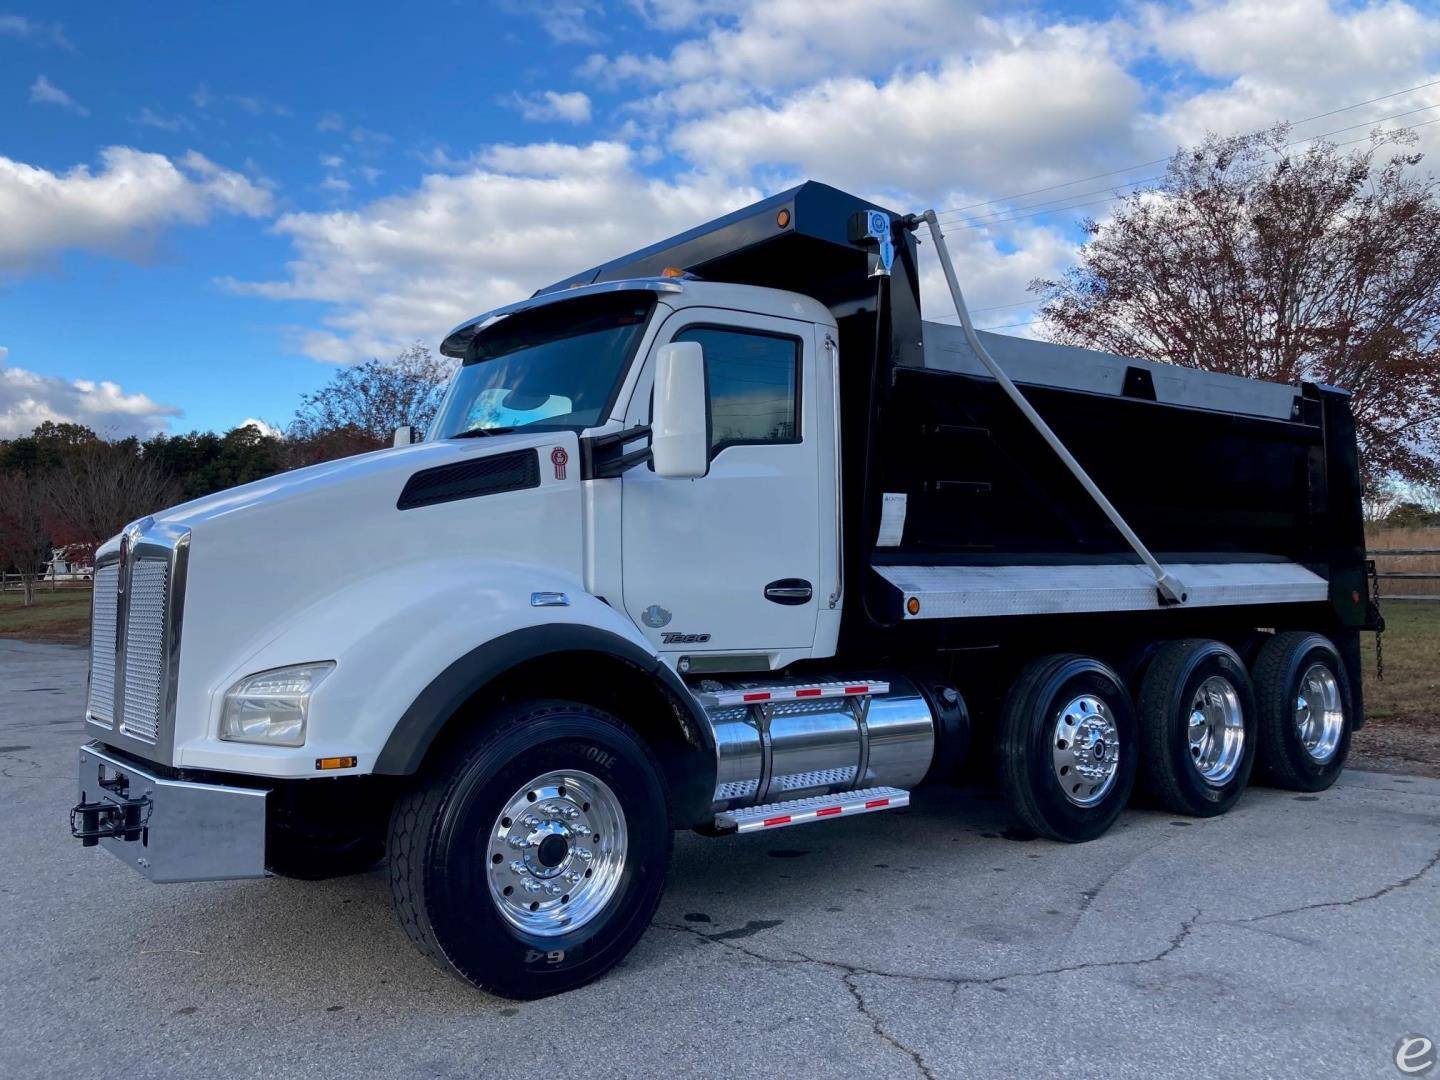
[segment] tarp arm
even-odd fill
[[[928,224],[964,334],[975,355],[995,379],[1001,388],[1061,460],[1135,553],[1154,575],[1156,588],[1163,604],[1183,604],[1187,598],[1184,585],[1160,564],[1074,456],[989,353],[974,330],[953,263],[935,212],[932,208],[919,217]]]

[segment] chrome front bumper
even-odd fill
[[[93,742],[82,747],[79,753],[79,803],[71,812],[72,834],[89,846],[98,843],[153,882],[218,880],[264,876],[267,791],[161,778]]]

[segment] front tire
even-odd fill
[[[1000,770],[1008,804],[1021,822],[1040,835],[1063,842],[1084,842],[1099,836],[1111,826],[1129,799],[1135,780],[1137,764],[1137,724],[1128,691],[1114,670],[1098,660],[1074,655],[1060,655],[1037,660],[1023,670],[1005,700],[997,743]]]
[[[552,701],[522,703],[503,710],[456,746],[445,762],[396,803],[390,825],[389,864],[395,908],[410,938],[433,962],[477,987],[509,998],[530,999],[574,989],[599,977],[622,960],[646,929],[662,893],[672,840],[668,797],[661,772],[649,748],[617,718],[583,704]]]
[[[1256,731],[1254,692],[1240,657],[1224,643],[1207,640],[1184,640],[1167,643],[1152,658],[1140,686],[1139,709],[1144,752],[1141,759],[1141,783],[1147,793],[1167,811],[1206,818],[1226,812],[1243,793],[1255,761]]]
[[[1353,700],[1345,667],[1333,643],[1317,633],[1287,632],[1275,635],[1260,649],[1254,669],[1260,728],[1260,764],[1267,779],[1277,787],[1312,793],[1329,788],[1340,775],[1349,751],[1353,722]]]

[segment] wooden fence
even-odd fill
[[[1440,603],[1440,547],[1375,547],[1368,555],[1375,560],[1375,575],[1380,581],[1381,602],[1387,603],[1396,600],[1413,603]]]

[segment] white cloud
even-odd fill
[[[271,212],[272,196],[263,183],[222,167],[193,150],[175,158],[115,145],[101,150],[102,170],[94,172],[82,164],[60,174],[0,156],[0,220],[7,224],[0,232],[0,271],[25,270],[69,248],[133,257],[143,252],[158,231],[170,225],[204,223],[217,211],[257,217]]]
[[[288,214],[279,219],[275,230],[290,238],[298,253],[284,281],[222,283],[236,292],[279,299],[306,299],[330,305],[324,329],[299,331],[299,348],[322,361],[343,362],[393,354],[418,337],[431,341],[463,319],[517,298],[580,269],[630,251],[758,198],[759,191],[695,176],[666,181],[650,179],[636,171],[633,151],[621,144],[600,142],[581,147],[555,143],[496,147],[484,153],[457,175],[428,174],[415,191],[377,200],[353,210]]]
[[[875,74],[888,71],[897,63],[918,63],[963,47],[973,49],[995,39],[995,25],[976,16],[974,5],[964,0],[892,0],[880,6],[869,0],[829,0],[819,12],[814,0],[748,0],[744,3],[687,3],[677,10],[673,21],[660,14],[661,4],[644,5],[642,9],[668,26],[692,26],[705,32],[678,44],[667,54],[625,52],[614,56],[593,55],[583,70],[598,80],[612,84],[630,80],[667,85],[710,79],[732,80],[761,91],[788,87],[831,74]]]
[[[214,102],[214,97],[208,85],[202,82],[195,89],[190,96],[190,100],[194,106],[199,109],[206,109]]]
[[[275,426],[262,419],[250,417],[243,420],[237,427],[253,427],[262,435],[274,438],[283,438],[283,432]]]
[[[530,5],[511,0],[506,6],[518,12],[532,15],[536,18],[547,35],[557,44],[595,44],[603,40],[603,36],[590,22],[590,18],[603,16],[603,9],[598,0],[549,0],[545,3]]]
[[[28,100],[33,104],[43,104],[54,105],[79,116],[86,117],[90,115],[89,110],[77,101],[69,94],[51,82],[45,75],[41,73],[30,87]]]
[[[137,126],[148,127],[170,132],[178,132],[182,130],[193,130],[194,125],[187,117],[181,114],[168,115],[159,113],[147,106],[141,108],[139,112],[129,117],[129,121]]]
[[[1239,133],[1324,112],[1440,78],[1440,19],[1396,0],[1341,6],[1322,0],[1198,0],[1180,13],[1152,5],[1142,10],[1136,36],[1167,61],[1185,66],[1218,83],[1200,92],[1174,97],[1153,121],[1170,146],[1198,141],[1206,132]],[[1297,136],[1313,135],[1434,103],[1432,89],[1326,117],[1297,131]],[[1341,140],[1362,135],[1364,127],[1335,136]],[[1395,121],[1401,124],[1427,120],[1421,115]]]
[[[735,15],[745,10],[749,0],[630,0],[630,4],[648,25],[663,31],[672,32],[707,27],[720,17]]]
[[[1062,28],[1038,34],[1016,46],[974,59],[947,61],[934,71],[904,72],[882,82],[853,77],[829,79],[770,105],[747,106],[696,119],[677,129],[672,144],[695,163],[739,175],[759,167],[787,166],[806,175],[847,186],[927,194],[962,187],[991,190],[1000,185],[1025,187],[1086,171],[1129,148],[1130,116],[1143,95],[1140,87],[1093,33]]]
[[[901,209],[979,205],[947,216],[947,229],[967,285],[983,326],[1030,320],[1026,285],[1074,263],[1079,237],[1069,222],[1082,214],[1104,214],[1110,194],[1158,168],[1130,169],[1214,130],[1229,134],[1326,111],[1440,77],[1440,20],[1401,0],[1143,0],[1104,20],[1051,16],[1032,4],[1018,10],[982,0],[831,0],[818,13],[813,0],[629,0],[630,8],[667,44],[595,54],[581,72],[628,97],[616,106],[620,121],[603,141],[412,151],[431,172],[414,189],[349,209],[285,215],[275,226],[296,252],[283,280],[226,284],[249,295],[314,300],[329,307],[322,327],[297,330],[300,348],[318,359],[339,362],[395,352],[417,336],[431,340],[460,319],[809,176],[836,184]],[[568,0],[537,15],[554,38],[572,43],[598,39],[598,5],[590,0]],[[526,119],[586,121],[594,108],[588,95],[550,91],[508,98]],[[1342,113],[1297,137],[1429,104],[1421,93]],[[950,310],[937,270],[927,262],[921,285],[929,312]],[[371,132],[347,130],[351,161],[378,142]],[[331,173],[360,184],[361,171],[349,166]],[[1440,144],[1440,123],[1421,134]]]
[[[501,103],[517,109],[525,120],[533,122],[564,122],[578,124],[588,123],[591,118],[591,99],[583,92],[561,92],[548,90],[531,94],[515,93]]]
[[[73,46],[65,34],[63,25],[59,23],[49,23],[11,14],[0,14],[0,36],[9,37],[36,44],[57,46],[68,51],[73,51]]]
[[[292,115],[290,108],[282,103],[275,102],[262,96],[250,94],[228,94],[224,100],[252,116],[263,116],[270,115],[282,117],[288,117]]]
[[[340,131],[344,129],[344,122],[342,117],[338,113],[332,112],[327,112],[321,116],[316,125],[316,130],[322,132],[327,132]]]
[[[80,423],[107,437],[151,434],[167,429],[171,418],[181,415],[181,410],[173,406],[158,403],[143,393],[127,392],[113,381],[71,380],[42,375],[17,367],[7,365],[7,350],[0,348],[0,439],[28,434],[43,421]]]

